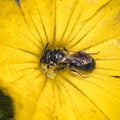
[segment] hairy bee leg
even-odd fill
[[[98,51],[94,53],[87,53],[93,55],[100,53],[99,52],[101,51]]]
[[[68,50],[64,47],[63,48],[68,54]]]
[[[47,68],[51,68],[49,67],[53,66],[55,65],[51,63],[47,65]]]
[[[62,70],[66,68],[66,64],[63,64],[62,66],[55,68],[55,70],[53,71],[58,71]]]
[[[84,78],[88,78],[89,77],[82,74],[77,70],[71,68],[73,67],[69,66],[70,71],[72,71],[74,73],[78,74],[82,77]]]

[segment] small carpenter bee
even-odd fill
[[[82,75],[79,71],[79,70],[86,71],[92,71],[95,67],[95,61],[90,55],[83,51],[79,51],[74,53],[70,53],[64,46],[63,50],[61,49],[48,49],[48,44],[47,44],[43,54],[40,60],[40,64],[41,63],[47,64],[47,68],[50,68],[52,66],[56,66],[55,70],[53,71],[59,71],[65,69],[67,66],[69,69],[69,70],[75,73],[79,74],[83,77],[86,77]]]

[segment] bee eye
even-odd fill
[[[51,56],[51,52],[48,48],[48,50],[46,50],[41,58],[40,62],[43,62],[47,64],[50,63],[50,56],[51,58],[50,54]]]

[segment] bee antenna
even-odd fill
[[[46,48],[47,50],[47,48],[49,44],[49,41],[46,45],[44,50],[43,53],[44,55]],[[43,59],[40,59],[40,63],[41,61]]]
[[[46,50],[49,44],[49,42],[48,42],[45,47],[44,52]]]

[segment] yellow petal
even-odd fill
[[[68,44],[70,42],[72,49],[73,50],[84,49],[88,49],[88,48],[96,46],[102,42],[109,40],[115,38],[113,39],[119,38],[120,32],[120,14],[119,16],[120,10],[120,6],[116,6],[112,7],[112,4],[114,5],[113,3],[109,2],[108,3],[99,9],[94,16],[93,16],[87,21],[85,21],[85,22],[81,29],[79,29],[78,33],[70,40],[68,40]]]
[[[80,80],[79,77],[71,76],[65,74],[60,77],[64,78],[64,83],[61,85],[63,85],[65,90],[67,91],[69,95],[69,99],[72,99],[72,101],[77,107],[79,112],[84,114],[80,115],[85,119],[90,119],[91,116],[93,120],[96,120],[97,118],[102,119],[115,119],[117,120],[119,116],[119,106],[120,98],[119,93],[120,95],[119,88],[119,79],[115,78],[98,75],[93,74],[89,76],[89,78]],[[75,93],[79,94],[78,97],[74,97],[77,96]],[[79,107],[77,106],[81,106],[82,107]],[[112,115],[111,113],[112,111]]]
[[[55,1],[47,0],[46,1],[40,0],[24,0],[19,2],[21,3],[20,6],[20,10],[22,13],[26,22],[27,22],[28,26],[32,27],[31,28],[31,31],[36,31],[36,34],[34,34],[41,43],[46,45],[47,42],[52,43],[54,43],[55,39]]]

